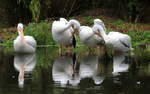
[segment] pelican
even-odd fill
[[[66,19],[62,18],[61,17],[59,21],[54,21],[52,24],[52,36],[54,40],[55,41],[61,45],[59,46],[65,45],[63,46],[69,47],[73,45],[75,48],[76,43],[75,45],[75,38],[73,32],[74,32],[72,26],[75,27],[73,28],[79,30],[80,26],[80,24],[77,20],[73,19],[68,22]]]
[[[125,34],[118,32],[111,32],[107,34],[106,33],[102,25],[97,25],[97,24],[93,26],[92,30],[95,32],[96,32],[96,34],[100,36],[105,42],[105,44],[109,45],[113,45],[112,46],[115,51],[123,52],[127,52],[131,50],[133,50],[131,43],[131,39],[130,36],[129,36],[126,34]]]
[[[19,87],[23,87],[24,83],[24,81],[25,73],[29,73],[32,72],[35,67],[36,63],[36,55],[34,54],[17,54],[14,58],[14,66],[17,71],[19,71],[18,80]]]
[[[36,50],[36,40],[31,36],[24,36],[23,28],[23,24],[21,23],[19,23],[17,28],[19,36],[14,40],[14,44],[13,42],[15,52],[20,53],[34,53]]]
[[[96,34],[94,33],[96,32],[93,32],[92,28],[88,26],[81,26],[80,29],[79,33],[80,41],[84,44],[90,47],[94,47],[98,45],[98,44],[102,44],[103,41],[101,37],[100,37]]]
[[[69,29],[72,34],[73,38],[72,40],[72,44],[75,49],[76,46],[76,41],[74,33],[75,33],[72,27],[69,28]],[[60,18],[60,21],[64,22],[66,24],[70,23],[64,18]]]

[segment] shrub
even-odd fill
[[[148,42],[150,43],[150,31],[144,31],[143,34],[143,36],[147,41]]]
[[[136,31],[129,31],[128,34],[132,39],[132,43],[134,47],[141,46],[139,45],[144,45],[150,41],[150,32],[148,31],[138,31],[134,30]]]
[[[31,23],[25,28],[26,35],[30,35],[34,37],[36,40],[38,45],[50,45],[48,44],[53,45],[55,44],[55,43],[52,38],[51,31],[51,24],[46,22],[34,23],[35,22]]]

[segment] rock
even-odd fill
[[[4,41],[0,36],[0,43],[3,43]]]

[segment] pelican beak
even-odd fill
[[[23,29],[22,28],[18,28],[18,32],[23,32]]]
[[[101,35],[99,31],[96,31],[95,34],[101,37]]]
[[[101,34],[99,30],[96,30],[98,31],[94,34],[96,34],[104,40],[104,39]]]

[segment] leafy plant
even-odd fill
[[[30,8],[31,13],[32,11],[32,17],[34,21],[38,22],[40,15],[40,0],[32,0],[29,6]]]
[[[36,40],[38,45],[50,45],[48,44],[54,45],[55,43],[52,38],[51,31],[51,24],[50,24],[46,22],[41,22],[39,23],[30,23],[25,29],[26,34],[29,35],[33,36]]]
[[[149,36],[150,32],[148,31],[143,31],[145,32],[141,31],[135,31],[137,30],[133,31],[129,31],[127,34],[132,38],[132,43],[134,47],[141,46],[139,45],[144,45],[150,41],[150,34]]]
[[[22,4],[21,3],[25,6],[24,7],[30,10],[32,14],[32,17],[33,21],[38,22],[40,15],[41,10],[40,12],[41,7],[40,0],[17,0],[18,4]]]
[[[147,41],[148,42],[150,43],[150,31],[144,31],[143,34],[143,36]]]

